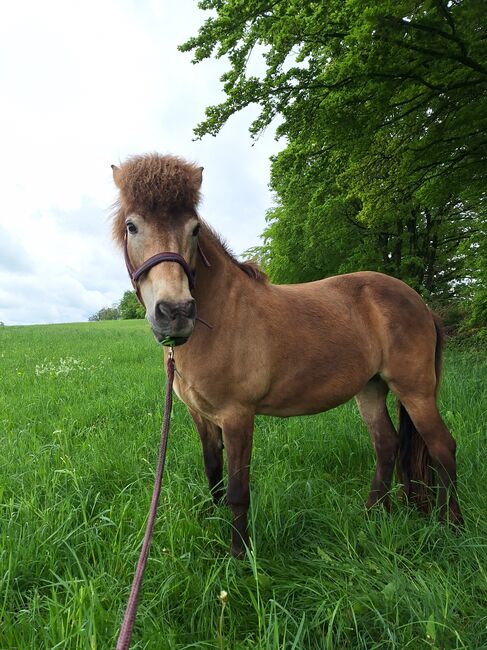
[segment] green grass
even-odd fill
[[[442,412],[458,441],[459,488],[467,529],[458,535],[402,506],[395,494],[393,516],[378,511],[368,516],[363,508],[375,462],[368,436],[353,403],[317,417],[284,420],[258,418],[253,459],[251,523],[253,550],[243,562],[227,556],[230,534],[227,508],[210,511],[198,437],[181,402],[175,403],[161,505],[134,633],[133,648],[265,648],[324,649],[487,648],[487,360],[480,352],[448,351],[441,395]],[[127,322],[0,328],[0,649],[63,648],[113,648],[134,572],[145,525],[158,446],[164,387],[161,349],[156,346],[144,322]],[[228,591],[228,603],[224,608],[218,597],[221,590]]]

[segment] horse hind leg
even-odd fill
[[[430,464],[434,470],[439,483],[438,498],[439,516],[442,521],[448,520],[455,525],[461,525],[463,521],[458,502],[456,486],[456,442],[440,416],[433,390],[431,396],[405,394],[395,390],[397,396],[407,413],[413,425],[413,435],[419,435],[425,445],[427,453],[422,455],[423,460],[421,462]],[[415,463],[413,458],[410,463]]]
[[[365,387],[355,396],[361,416],[365,423],[370,434],[376,455],[376,467],[367,503],[368,509],[380,502],[389,512],[390,508],[389,494],[399,445],[398,437],[388,412],[386,402],[388,391],[388,386],[381,378],[375,377],[367,383]]]
[[[456,488],[456,442],[439,414],[436,401],[441,372],[443,337],[441,323],[435,315],[429,312],[429,317],[421,319],[420,313],[415,322],[416,330],[407,340],[403,337],[397,339],[391,347],[386,366],[382,371],[390,388],[399,400],[399,433],[400,443],[398,473],[406,494],[423,512],[430,512],[433,501],[432,497],[433,477],[439,481],[438,497],[439,515],[441,520],[449,519],[449,523],[461,525],[463,521],[458,502]]]

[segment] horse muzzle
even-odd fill
[[[172,339],[176,345],[180,345],[186,342],[193,332],[196,316],[196,304],[193,299],[181,302],[171,302],[164,300],[160,300],[156,304],[153,316],[150,320],[153,332],[158,341],[162,342],[168,337]]]

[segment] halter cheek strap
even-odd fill
[[[190,268],[187,262],[180,254],[173,252],[164,252],[158,253],[144,261],[137,269],[131,263],[128,253],[127,235],[125,236],[124,245],[124,254],[126,266],[138,299],[141,304],[145,306],[142,299],[138,282],[141,276],[149,271],[154,266],[164,262],[176,262],[182,267],[187,277],[190,291],[194,290],[195,280],[194,273]],[[206,256],[198,243],[198,252],[205,266],[209,267],[211,266]]]

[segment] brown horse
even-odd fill
[[[248,541],[249,474],[255,414],[286,416],[317,413],[336,407],[354,396],[375,448],[377,463],[367,506],[380,502],[389,509],[388,495],[396,462],[405,493],[424,510],[429,509],[434,476],[438,479],[439,516],[457,525],[462,520],[456,494],[455,442],[439,414],[436,403],[441,363],[442,333],[437,319],[415,291],[399,280],[374,272],[357,272],[299,285],[272,285],[254,264],[237,262],[214,233],[199,217],[197,211],[203,169],[175,157],[152,154],[130,158],[112,171],[121,196],[112,226],[115,240],[125,248],[127,264],[156,338],[177,343],[175,391],[188,408],[202,440],[205,470],[214,500],[222,498],[223,447],[227,451],[228,471],[227,502],[233,513],[232,554],[241,556]],[[399,433],[394,428],[385,403],[389,389],[400,402]]]

